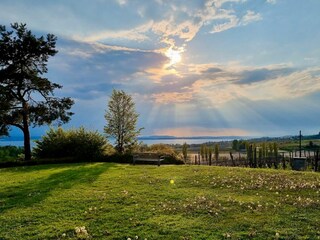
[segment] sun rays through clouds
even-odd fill
[[[320,34],[317,30],[320,23],[318,11],[320,3],[313,1],[304,2],[285,0],[205,0],[183,1],[177,0],[167,1],[163,0],[135,1],[122,0],[98,1],[90,4],[73,0],[66,4],[63,0],[39,2],[35,0],[15,2],[4,0],[0,9],[0,20],[4,24],[16,21],[26,22],[30,28],[40,33],[51,32],[58,36],[57,47],[60,53],[49,62],[48,78],[65,86],[60,93],[76,99],[75,114],[72,125],[82,125],[87,112],[96,113],[93,119],[85,119],[88,125],[103,128],[103,117],[105,104],[113,88],[122,89],[133,95],[140,113],[140,125],[145,127],[144,134],[174,134],[233,135],[264,135],[270,132],[288,134],[304,126],[311,131],[318,130],[319,106],[314,104],[320,100],[320,50],[319,46]],[[31,7],[33,11],[25,11]]]

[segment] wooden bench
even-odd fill
[[[165,156],[162,156],[156,153],[138,153],[140,154],[135,154],[133,157],[133,164],[134,166],[137,161],[148,162],[155,162],[160,166],[161,161],[165,160]]]

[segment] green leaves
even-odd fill
[[[14,126],[22,129],[24,134],[29,140],[29,125],[37,126],[45,124],[50,124],[56,120],[59,125],[68,122],[73,113],[69,111],[74,102],[69,98],[60,98],[54,97],[54,90],[62,87],[58,84],[52,83],[42,75],[48,71],[47,67],[47,63],[50,56],[54,56],[57,52],[55,46],[57,38],[53,35],[49,33],[45,38],[44,36],[36,37],[31,31],[26,28],[26,24],[21,24],[15,23],[11,25],[12,31],[7,31],[5,26],[0,26],[0,128],[0,134],[7,134],[9,126]],[[30,152],[30,144],[27,144],[28,140],[25,140],[25,147],[26,151]],[[31,157],[26,154],[26,159]]]
[[[104,130],[108,137],[116,138],[116,149],[119,153],[123,153],[126,150],[130,150],[131,147],[137,143],[137,137],[142,129],[137,130],[136,127],[139,114],[136,113],[135,108],[135,104],[131,96],[127,94],[122,90],[113,90],[112,95],[109,101],[108,105],[108,109],[106,112],[105,117],[107,124],[104,129]]]
[[[78,129],[64,130],[61,128],[53,129],[51,128],[41,139],[36,141],[36,146],[34,152],[38,158],[44,158],[69,158],[68,157],[79,160],[91,161],[96,160],[100,160],[104,156],[104,152],[105,148],[108,144],[108,141],[100,134],[96,131],[89,131],[82,127]]]

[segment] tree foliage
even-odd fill
[[[188,144],[185,142],[182,146],[182,152],[184,161],[186,162],[188,154]]]
[[[217,144],[214,145],[214,150],[215,160],[218,161],[219,157],[219,145]]]
[[[137,137],[142,129],[137,129],[137,124],[139,113],[138,115],[135,109],[135,104],[131,96],[126,93],[122,90],[116,90],[114,89],[112,93],[111,97],[108,103],[108,108],[106,112],[105,117],[107,124],[104,129],[104,130],[108,137],[113,137],[116,141],[116,145],[115,147],[118,153],[123,153],[127,150],[130,150],[137,142]]]
[[[236,151],[239,151],[239,141],[235,139],[235,140],[232,141],[232,149]]]
[[[213,149],[211,145],[208,149],[209,159],[209,164],[211,167],[212,163],[212,157]]]
[[[69,111],[74,102],[69,98],[62,98],[54,97],[54,90],[62,87],[58,84],[50,82],[44,75],[48,71],[47,64],[49,57],[54,56],[57,52],[55,46],[57,38],[50,33],[46,36],[36,37],[31,31],[26,28],[26,24],[16,24],[11,24],[12,31],[7,31],[5,26],[0,25],[0,135],[9,135],[10,126],[15,126],[23,131],[24,137],[25,159],[30,161],[31,157],[30,140],[29,126],[38,126],[51,123],[56,120],[60,124],[68,122],[72,114]]]
[[[206,145],[205,144],[201,144],[200,148],[200,152],[201,160],[204,161],[205,157]]]
[[[22,147],[12,146],[0,146],[0,162],[5,161],[9,161],[16,160],[20,157],[19,156],[23,154],[23,149]]]
[[[105,150],[109,144],[105,137],[96,131],[89,131],[82,127],[78,129],[64,130],[61,128],[53,129],[52,127],[41,139],[36,141],[36,145],[34,149],[34,153],[36,157],[41,158],[71,158],[77,160],[86,160],[84,161],[100,160],[104,155]]]

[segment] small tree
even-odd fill
[[[50,56],[54,56],[57,52],[55,49],[56,39],[55,35],[49,34],[45,37],[42,36],[38,38],[34,35],[26,28],[26,24],[11,24],[12,31],[7,31],[5,26],[0,25],[0,135],[9,135],[10,126],[18,127],[23,133],[24,137],[24,142],[25,160],[31,160],[30,133],[29,129],[30,125],[39,126],[46,124],[50,124],[57,119],[59,124],[68,122],[73,113],[69,111],[74,102],[69,98],[60,98],[54,97],[54,90],[63,87],[59,85],[51,82],[42,75],[48,72],[47,63]]]
[[[188,150],[188,146],[186,142],[182,145],[182,152],[184,160],[186,163],[188,152],[187,153]]]
[[[212,154],[213,150],[211,145],[208,149],[209,159],[209,164],[211,167],[212,163]]]
[[[275,168],[278,168],[278,160],[279,148],[277,143],[275,141],[273,144],[273,152],[275,160],[274,159],[274,164]]]
[[[219,145],[217,144],[215,144],[214,149],[214,153],[216,161],[218,161],[219,157]]]
[[[267,156],[267,146],[265,142],[264,141],[261,145],[262,151],[262,156],[264,160]]]
[[[205,145],[204,151],[205,155],[205,161],[208,162],[209,154],[209,150],[207,146]]]
[[[117,152],[122,154],[126,150],[130,150],[132,146],[137,143],[137,137],[142,129],[142,128],[137,130],[136,127],[139,115],[136,112],[135,108],[135,104],[131,96],[127,94],[122,90],[113,90],[111,97],[108,104],[108,109],[106,112],[105,117],[107,124],[104,129],[104,130],[108,137],[113,137],[116,141],[116,147]]]
[[[258,150],[258,165],[261,169],[262,165],[263,153],[263,151],[262,147],[259,147]]]
[[[253,148],[252,144],[250,144],[248,143],[246,148],[247,150],[247,160],[249,164],[250,167],[253,167]]]
[[[232,149],[236,151],[239,151],[239,141],[235,139],[235,140],[232,141]]]
[[[205,160],[206,152],[206,145],[204,144],[203,143],[200,147],[200,153],[202,162],[203,161]]]

